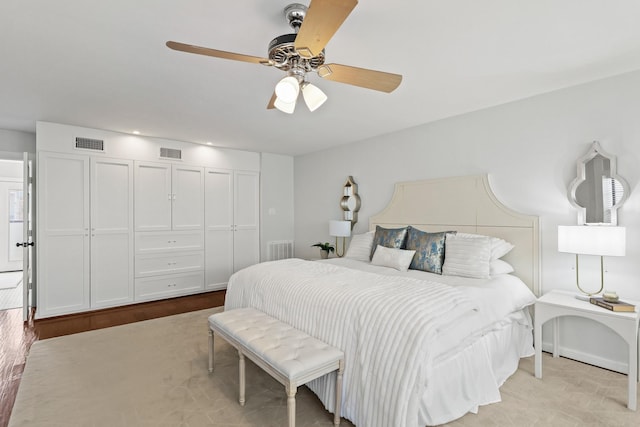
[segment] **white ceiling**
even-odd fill
[[[72,0],[2,0],[0,7],[0,128],[34,132],[37,120],[128,132],[138,130],[144,135],[202,143],[209,141],[217,146],[296,155],[364,139],[475,110],[633,70],[640,69],[640,2],[633,0],[362,0],[326,47],[326,61],[402,74],[405,79],[391,95],[312,77],[311,81],[327,93],[329,100],[312,114],[301,101],[293,115],[265,109],[277,81],[285,74],[275,68],[177,52],[166,48],[165,41],[170,40],[263,57],[272,37],[291,32],[282,12],[290,0],[122,0],[100,1]]]

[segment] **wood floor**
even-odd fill
[[[22,322],[22,308],[5,310],[0,310],[0,427],[7,427],[31,344],[37,340],[125,324],[224,305],[225,291],[218,291],[184,297],[89,312],[33,321]]]

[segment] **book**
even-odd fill
[[[601,297],[590,297],[590,303],[609,310],[616,312],[635,312],[635,305],[621,301],[614,302],[610,302],[606,301]]]

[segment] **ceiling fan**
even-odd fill
[[[398,87],[402,79],[401,75],[338,64],[325,64],[325,52],[324,47],[356,6],[358,0],[312,0],[308,8],[303,4],[293,3],[284,8],[284,14],[295,33],[277,36],[268,45],[268,58],[264,58],[219,50],[167,40],[166,45],[172,49],[185,52],[276,67],[288,74],[277,83],[274,93],[266,109],[276,108],[286,113],[293,114],[298,96],[301,91],[309,110],[314,111],[326,101],[327,97],[318,87],[308,82],[306,78],[307,73],[316,72],[321,78],[384,92],[390,93]]]

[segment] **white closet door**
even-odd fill
[[[171,210],[172,200],[171,177],[171,164],[166,163],[135,162],[135,231],[156,231],[171,230]]]
[[[172,179],[173,199],[173,203],[172,220],[173,230],[202,230],[203,226],[204,206],[203,208],[204,196],[204,168],[179,165],[173,165]]]
[[[234,181],[234,271],[237,271],[248,266],[258,263],[260,259],[259,248],[259,174],[255,172],[236,171]]]
[[[89,160],[88,156],[47,153],[40,152],[38,162],[38,201],[39,219],[38,260],[39,264],[38,317],[44,317],[84,310],[90,307],[89,222]]]
[[[104,159],[91,159],[91,308],[98,308],[119,305],[133,301],[133,162],[128,160]]]
[[[205,285],[208,290],[224,289],[233,271],[233,172],[228,170],[207,169],[205,173]]]

